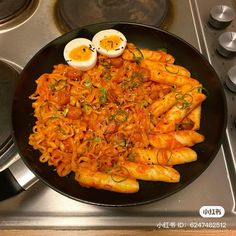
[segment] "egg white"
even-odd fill
[[[67,43],[64,49],[64,57],[66,61],[69,65],[73,67],[81,70],[84,71],[88,70],[92,68],[96,65],[97,59],[97,52],[91,41],[85,38],[77,38],[72,40],[68,43]],[[86,46],[90,48],[91,54],[90,58],[86,60],[76,60],[70,57],[70,52],[74,49],[79,47],[82,46]]]
[[[93,44],[98,52],[101,54],[111,58],[120,56],[123,52],[125,49],[127,42],[127,40],[125,36],[120,31],[112,29],[109,29],[100,31],[96,34],[95,34],[92,40]],[[113,50],[108,50],[102,47],[100,43],[104,38],[105,38],[110,36],[117,36],[121,39],[119,47]]]

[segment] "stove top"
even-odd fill
[[[8,1],[1,1],[0,4],[0,22],[2,23],[8,21],[13,18],[14,18],[18,15],[23,11],[26,9],[30,2],[30,0],[21,0],[17,1],[14,5],[14,0],[10,0]]]
[[[113,21],[126,21],[140,23],[157,26],[160,26],[163,22],[168,10],[169,6],[168,1],[164,0],[123,0],[121,5],[120,0],[92,0],[88,1],[84,0],[70,0],[69,5],[67,0],[58,0],[58,15],[64,23],[66,27],[71,30],[84,25],[93,24],[98,22]]]
[[[19,227],[29,227],[82,228],[141,227],[164,228],[229,228],[236,227],[235,216],[236,212],[235,205],[236,189],[235,185],[236,175],[235,169],[236,165],[236,123],[236,93],[230,91],[226,85],[228,79],[227,72],[236,63],[236,59],[223,57],[217,52],[219,36],[225,32],[235,31],[236,18],[226,29],[216,29],[208,24],[210,10],[219,3],[215,0],[202,1],[198,0],[180,0],[178,1],[168,1],[169,9],[162,25],[164,29],[181,37],[198,49],[210,62],[216,70],[223,84],[228,104],[228,122],[225,139],[216,157],[204,173],[191,184],[174,195],[154,203],[141,206],[122,208],[107,208],[94,206],[78,202],[61,195],[43,184],[25,167],[18,154],[14,154],[10,161],[11,166],[0,174],[0,183],[5,181],[2,173],[6,172],[18,181],[17,191],[22,191],[17,195],[0,202],[0,228]],[[58,14],[58,5],[60,1],[52,0],[48,1],[34,0],[30,4],[30,11],[26,14],[17,16],[20,19],[13,24],[5,23],[0,26],[0,44],[5,46],[0,47],[0,61],[4,62],[17,70],[21,70],[35,53],[49,42],[65,32],[65,24]],[[199,213],[200,208],[204,206],[221,206],[225,211],[223,218],[202,218]],[[236,11],[235,1],[222,0],[221,4],[229,6]],[[1,184],[1,191],[4,189]]]

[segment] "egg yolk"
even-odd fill
[[[118,48],[120,46],[121,42],[122,39],[118,36],[117,35],[114,35],[106,37],[100,41],[100,46],[108,51],[109,50],[114,50]]]
[[[82,46],[72,49],[69,53],[69,57],[74,60],[79,61],[86,61],[90,59],[92,54],[92,52],[90,48],[88,46],[82,45]]]

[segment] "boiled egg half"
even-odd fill
[[[111,58],[120,56],[123,52],[126,46],[127,42],[126,38],[120,31],[112,29],[109,29],[100,31],[96,34],[95,34],[92,40],[93,44],[98,52],[101,54]]]
[[[69,65],[73,67],[81,70],[84,71],[88,70],[95,66],[95,65],[97,61],[97,52],[91,41],[85,38],[76,38],[67,43],[64,49],[64,57],[66,61]]]

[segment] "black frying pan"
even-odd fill
[[[13,106],[13,130],[16,143],[20,154],[26,165],[45,183],[50,187],[63,194],[78,201],[104,206],[126,206],[137,205],[152,202],[168,196],[180,190],[189,184],[201,174],[209,165],[216,155],[220,147],[226,126],[226,102],[225,97],[221,83],[215,71],[204,57],[195,49],[190,45],[181,39],[165,31],[152,27],[138,24],[126,23],[101,23],[80,28],[66,34],[54,40],[43,48],[31,59],[22,72],[17,85]],[[205,135],[205,142],[197,145],[193,148],[198,154],[198,160],[192,163],[176,166],[181,175],[181,182],[175,184],[156,182],[150,182],[140,181],[140,192],[133,194],[125,194],[115,193],[103,190],[90,189],[82,187],[74,180],[73,174],[67,177],[62,178],[57,175],[53,168],[39,162],[39,152],[34,150],[28,143],[28,138],[33,126],[35,122],[31,105],[31,101],[28,97],[35,91],[36,87],[35,81],[41,74],[52,71],[54,65],[60,63],[65,63],[63,56],[63,50],[65,45],[71,40],[77,37],[83,37],[91,39],[98,31],[109,28],[113,28],[122,32],[127,38],[128,42],[132,42],[142,49],[144,47],[152,49],[164,48],[176,58],[176,63],[189,69],[193,76],[198,79],[209,92],[208,99],[202,104],[202,113],[201,128],[199,132]]]

